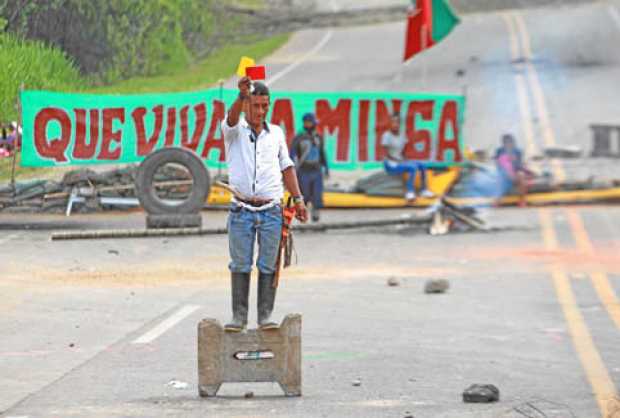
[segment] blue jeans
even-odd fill
[[[282,217],[281,206],[277,205],[266,210],[254,212],[232,203],[229,214],[228,221],[229,249],[231,261],[229,265],[230,271],[236,273],[251,273],[253,262],[255,240],[258,236],[258,258],[256,264],[260,272],[267,274],[275,274],[276,261],[281,238],[282,224]]]
[[[415,192],[415,184],[416,172],[420,170],[421,180],[421,185],[422,189],[426,189],[426,169],[422,163],[415,161],[409,161],[395,162],[384,160],[384,166],[388,175],[401,175],[407,172],[408,176],[406,184],[407,192]]]
[[[323,175],[321,170],[306,170],[300,169],[298,172],[299,185],[305,201],[312,203],[315,209],[322,208],[323,206]]]

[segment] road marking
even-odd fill
[[[520,57],[520,50],[519,41],[516,35],[516,30],[513,21],[508,13],[502,13],[501,16],[505,23],[508,28],[509,37],[511,49],[511,58],[513,62],[517,61]]]
[[[529,103],[525,78],[520,74],[515,75],[515,80],[517,87],[517,93],[523,131],[527,145],[526,154],[530,157],[540,154],[534,138],[534,131],[531,120],[531,109]],[[538,166],[538,162],[534,164]]]
[[[12,234],[5,237],[1,238],[0,239],[0,245],[2,245],[13,239],[17,238],[19,236],[16,234]]]
[[[534,137],[534,129],[532,125],[531,118],[532,112],[530,107],[526,81],[523,75],[519,73],[515,75],[515,82],[517,90],[517,94],[520,116],[521,114],[521,123],[527,146],[526,155],[530,158],[540,153]],[[515,25],[511,17],[508,13],[502,13],[501,15],[508,29],[511,48],[511,58],[514,63],[521,59],[520,52],[519,42]],[[537,162],[531,162],[532,168],[536,171],[540,171],[540,164]]]
[[[319,43],[313,48],[305,54],[300,57],[292,63],[270,78],[266,83],[268,85],[272,84],[292,71],[300,65],[309,58],[315,54],[319,51],[328,43],[331,38],[333,34],[333,30],[329,29],[325,34]]]
[[[521,123],[527,146],[526,155],[530,158],[540,153],[534,135],[534,129],[531,121],[532,113],[529,101],[526,79],[520,72],[515,75],[515,82],[520,115],[521,115]],[[520,70],[521,66],[516,64],[523,59],[521,53],[519,39],[515,24],[510,13],[502,13],[501,16],[507,27],[509,36],[512,62]],[[532,168],[537,171],[541,170],[539,162],[532,162]]]
[[[558,300],[562,308],[574,346],[578,354],[580,361],[593,390],[602,418],[607,418],[614,408],[617,390],[595,346],[582,314],[579,310],[573,290],[569,279],[561,264],[554,262],[551,267],[551,273]],[[539,216],[545,248],[550,251],[555,251],[559,249],[558,241],[549,209],[539,209]]]
[[[314,55],[324,47],[329,41],[333,35],[333,30],[329,29],[325,34],[321,40],[315,47],[273,76],[269,80],[264,83],[269,86],[292,71],[300,65],[309,58]],[[330,6],[333,12],[338,12],[340,8],[334,0],[330,0]]]
[[[620,30],[620,14],[615,7],[614,7],[610,5],[608,9],[611,17],[614,21]]]
[[[183,307],[166,319],[141,336],[134,340],[131,344],[146,344],[150,343],[156,339],[192,313],[199,309],[202,306],[194,305],[188,305]]]
[[[603,270],[596,270],[590,273],[590,278],[599,298],[617,327],[620,328],[620,302],[606,274]],[[572,233],[579,249],[590,257],[596,256],[596,251],[591,241],[580,214],[576,209],[565,209]]]
[[[550,118],[543,90],[538,74],[535,67],[532,63],[533,56],[531,47],[530,36],[522,14],[514,11],[513,16],[520,35],[527,78],[530,86],[536,107],[544,142],[547,147],[551,147],[557,144],[555,134],[551,125]],[[554,158],[551,162],[556,181],[561,182],[566,181],[566,175],[560,161]]]
[[[528,30],[522,15],[518,12],[507,13],[505,19],[510,33],[516,26],[519,37],[521,46],[521,57],[525,61],[517,67],[524,68],[526,75],[526,79],[529,85],[534,101],[544,144],[549,147],[557,144],[556,138],[550,120],[548,109],[540,80],[535,67],[531,61],[533,57],[530,38]],[[555,159],[551,161],[551,165],[555,178],[556,182],[562,182],[566,180],[566,175],[563,166],[559,160]],[[515,35],[511,34],[511,39],[514,39]],[[516,41],[512,40],[511,45]]]

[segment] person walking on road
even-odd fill
[[[405,199],[410,203],[416,200],[415,185],[416,174],[419,170],[421,177],[421,196],[429,198],[435,195],[427,189],[426,178],[426,169],[423,163],[411,160],[406,160],[404,156],[404,150],[407,140],[401,132],[401,120],[398,112],[391,115],[390,124],[390,130],[385,132],[382,137],[381,144],[385,153],[384,166],[388,175],[397,175],[408,174],[406,185]]]
[[[320,210],[323,206],[324,175],[329,178],[329,169],[325,152],[323,139],[316,131],[317,121],[313,113],[308,113],[303,116],[303,121],[304,131],[298,134],[293,140],[291,148],[291,157],[295,162],[299,182],[305,201],[311,203],[311,215],[313,223],[320,221]]]
[[[274,284],[277,257],[281,239],[283,219],[282,214],[283,183],[291,194],[296,207],[296,217],[303,222],[307,222],[307,211],[299,188],[294,164],[289,155],[284,134],[281,128],[265,121],[270,105],[270,92],[265,84],[251,81],[247,76],[238,81],[239,95],[221,125],[224,138],[230,186],[236,192],[231,203],[228,220],[229,242],[233,320],[224,327],[227,332],[241,332],[247,325],[250,276],[254,257],[254,243],[258,240],[258,257],[256,263],[258,270],[258,325],[260,329],[277,328],[277,324],[270,319],[274,306],[276,291]],[[243,117],[242,110],[247,114]]]

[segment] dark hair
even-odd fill
[[[253,89],[251,93],[251,95],[256,96],[270,96],[270,93],[268,87],[263,83],[258,81],[254,81],[256,82],[253,82]]]
[[[502,137],[502,143],[512,143],[514,144],[516,142],[514,136],[511,134],[504,134]]]
[[[391,115],[391,118],[396,118],[400,119],[400,113],[395,111],[395,113],[394,111]]]

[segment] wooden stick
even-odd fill
[[[134,229],[112,230],[73,231],[63,232],[53,232],[51,236],[52,241],[61,240],[97,239],[116,238],[138,238],[155,237],[178,236],[195,236],[228,234],[227,228],[213,228],[209,229],[189,228],[171,228],[169,229]],[[374,227],[404,225],[427,225],[432,221],[432,217],[401,218],[370,221],[343,222],[303,225],[296,225],[292,227],[292,231],[302,231],[309,232],[313,231],[320,232],[332,229],[351,229],[367,227]]]
[[[20,153],[21,151],[21,144],[22,136],[21,138],[20,128],[22,125],[22,115],[21,98],[21,94],[24,88],[24,84],[21,83],[17,99],[18,120],[18,124],[16,128],[16,133],[13,152],[11,175],[11,186],[15,196],[15,181],[16,163],[16,159],[18,151],[17,146],[18,142],[20,145]]]

